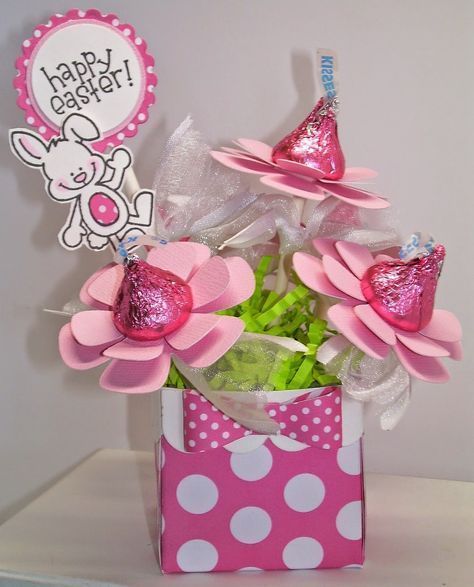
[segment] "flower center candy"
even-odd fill
[[[370,305],[384,320],[392,326],[408,332],[416,332],[424,328],[430,321],[433,313],[435,293],[438,279],[445,255],[445,248],[439,244],[430,255],[408,261],[387,261],[371,266],[366,272],[361,281],[362,292]]]
[[[335,180],[340,179],[345,173],[345,161],[338,137],[336,117],[335,111],[321,98],[315,107],[304,121],[294,130],[280,141],[274,148],[272,154],[272,159],[275,163],[279,159],[287,159],[325,172],[325,179]]]
[[[120,332],[132,340],[141,341],[156,341],[176,330],[186,322],[191,312],[193,303],[191,290],[187,283],[172,273],[149,264],[139,258],[129,260],[125,266],[125,272],[123,280],[113,305],[113,320],[116,327]]]

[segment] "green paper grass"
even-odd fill
[[[245,332],[293,338],[309,348],[305,353],[300,352],[294,353],[288,358],[286,353],[279,357],[277,353],[272,364],[268,364],[268,357],[256,348],[245,350],[249,342],[237,344],[212,366],[215,375],[209,382],[212,389],[241,389],[270,391],[300,389],[339,384],[339,380],[333,375],[326,373],[324,366],[316,360],[317,349],[335,332],[328,329],[326,321],[315,316],[316,300],[312,293],[293,275],[294,289],[283,295],[279,295],[273,291],[265,289],[265,278],[272,273],[273,257],[265,256],[261,260],[255,272],[256,287],[252,296],[240,305],[217,313],[217,314],[238,317],[245,322]],[[173,364],[166,385],[182,389],[189,386]]]

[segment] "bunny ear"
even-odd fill
[[[90,141],[94,141],[100,138],[100,131],[96,124],[90,119],[83,115],[74,113],[69,115],[63,122],[62,127],[62,134],[65,139],[70,140]]]
[[[22,162],[31,167],[41,167],[45,156],[48,152],[47,145],[40,136],[35,133],[26,130],[18,129],[12,129],[9,134],[10,146],[12,151]]]

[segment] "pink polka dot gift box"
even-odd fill
[[[161,536],[160,541],[161,566],[165,573],[183,572],[329,568],[362,565],[364,558],[364,496],[361,447],[362,419],[361,403],[343,398],[339,386],[300,391],[268,393],[267,411],[275,417],[277,412],[281,432],[273,436],[251,433],[221,412],[202,395],[195,391],[186,391],[182,396],[173,389],[162,390],[162,435],[156,451],[159,486]]]
[[[369,168],[347,166],[338,135],[339,90],[337,60],[333,51],[318,50],[316,64],[321,96],[310,113],[273,146],[252,138],[240,138],[228,146],[211,150],[188,116],[166,141],[151,189],[142,188],[133,170],[134,156],[123,143],[147,121],[157,80],[144,38],[116,15],[75,9],[35,27],[16,62],[15,91],[29,127],[10,130],[11,153],[43,183],[47,197],[68,207],[56,236],[67,254],[109,252],[109,259],[83,283],[76,300],[75,285],[61,310],[48,310],[66,319],[59,331],[59,352],[66,366],[77,370],[100,369],[99,386],[110,392],[132,394],[156,393],[161,399],[161,432],[156,444],[160,566],[164,573],[360,567],[364,559],[365,520],[362,448],[364,406],[372,402],[384,431],[396,426],[410,403],[412,379],[444,384],[449,378],[444,359],[462,359],[461,326],[452,312],[435,307],[436,288],[447,251],[430,234],[418,232],[402,239],[385,213],[390,201],[369,187],[377,174]],[[255,194],[248,186],[248,175],[257,177],[268,191]]]

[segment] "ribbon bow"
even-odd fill
[[[339,387],[329,387],[321,393],[310,392],[284,403],[270,402],[265,405],[265,409],[270,417],[280,424],[280,434],[303,443],[325,449],[338,449],[342,444],[341,391]],[[201,452],[227,444],[240,438],[255,433],[231,419],[195,390],[185,390],[183,394],[183,421],[185,450],[191,452]]]

